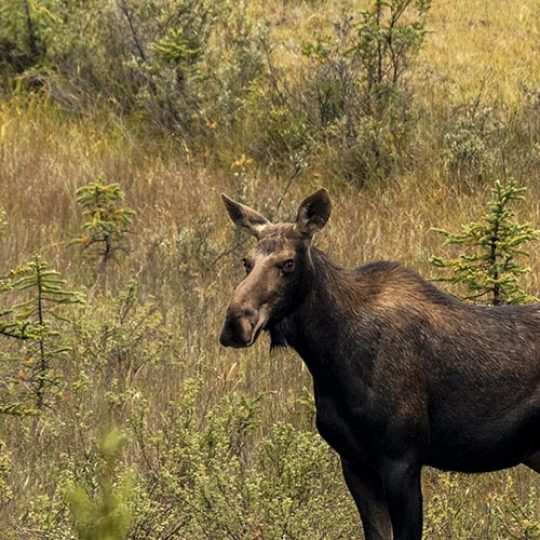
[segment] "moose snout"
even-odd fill
[[[259,318],[259,314],[257,310],[249,307],[242,307],[230,306],[227,311],[225,322],[220,335],[219,341],[223,346],[239,348],[249,346],[254,342],[258,328]]]

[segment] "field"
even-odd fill
[[[215,101],[216,81],[207,77],[185,100],[197,100],[197,119],[180,129],[154,111],[168,104],[166,82],[152,78],[150,98],[142,92],[126,106],[106,88],[82,89],[83,78],[69,86],[52,77],[36,89],[32,77],[5,75],[0,105],[0,277],[25,264],[37,253],[67,281],[65,288],[85,293],[86,303],[62,307],[63,320],[51,322],[59,335],[48,338],[46,345],[63,351],[52,356],[41,414],[0,414],[0,538],[8,540],[98,538],[165,539],[254,540],[363,538],[356,511],[343,483],[338,461],[315,431],[309,372],[292,351],[270,352],[265,335],[251,349],[236,351],[220,347],[218,337],[228,300],[243,274],[241,259],[245,246],[228,219],[219,195],[222,191],[277,219],[292,219],[300,200],[320,185],[329,189],[334,213],[316,243],[344,267],[381,259],[397,259],[429,278],[439,277],[428,256],[445,251],[433,227],[455,230],[484,214],[494,181],[513,178],[528,189],[526,200],[515,207],[519,219],[540,228],[540,34],[538,1],[436,0],[425,15],[426,36],[407,64],[395,103],[360,117],[354,143],[350,144],[340,119],[319,126],[308,113],[315,102],[303,101],[302,86],[319,84],[309,69],[332,68],[329,58],[301,52],[303,41],[333,32],[331,22],[373,3],[289,0],[281,3],[245,2],[240,19],[252,21],[232,39],[261,43],[261,56],[254,45],[243,46],[241,67],[257,56],[266,67],[240,92],[226,76],[238,53],[223,46],[237,23],[222,24],[203,45],[222,54],[203,58],[200,69],[217,69],[241,103]],[[476,477],[427,471],[424,476],[425,537],[431,539],[540,540],[540,477],[522,466],[513,470]],[[136,211],[124,247],[105,267],[70,241],[81,235],[84,218],[74,192],[102,175],[125,191],[124,205]],[[29,378],[38,363],[34,341],[0,337],[0,403],[34,407],[35,386]],[[528,247],[530,272],[520,282],[527,292],[540,298],[540,259],[537,241]],[[1,291],[0,311],[32,297],[30,292]],[[84,537],[76,527],[97,515],[103,521],[92,535]],[[271,50],[252,36],[263,20],[267,23]],[[67,80],[75,71],[55,71]]]

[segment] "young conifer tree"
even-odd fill
[[[31,339],[37,337],[34,326],[28,321],[17,319],[14,307],[10,306],[9,297],[13,290],[13,273],[0,277],[0,337],[7,338],[16,342]],[[0,396],[0,414],[23,415],[35,414],[35,410],[15,398],[13,389],[18,386],[21,376],[25,376],[25,371],[21,368],[18,374],[13,377],[14,367],[20,363],[18,358],[14,358],[10,353],[12,348],[8,346],[6,350],[2,350],[0,354],[0,373],[2,381]],[[5,225],[5,211],[0,207],[0,238],[1,240]]]
[[[497,181],[492,191],[494,196],[488,203],[488,212],[481,220],[467,224],[457,234],[441,229],[433,229],[445,238],[443,247],[452,245],[461,246],[464,250],[457,257],[449,258],[432,255],[429,261],[436,267],[450,272],[445,276],[437,280],[464,285],[468,293],[463,299],[476,300],[483,299],[492,305],[513,304],[536,301],[535,297],[524,292],[518,279],[531,269],[520,262],[528,254],[524,247],[526,243],[538,238],[540,232],[527,223],[518,223],[513,208],[516,203],[525,200],[526,187],[518,187],[512,178],[506,186]]]
[[[17,392],[15,391],[22,379],[26,379],[26,372],[24,368],[19,369],[17,374],[17,366],[21,366],[20,358],[14,357],[10,353],[11,348],[8,347],[0,352],[0,377],[1,381],[0,388],[0,414],[7,414],[21,416],[37,414],[35,408],[27,405],[18,399]],[[31,339],[36,335],[31,325],[26,321],[19,321],[14,318],[14,309],[10,307],[0,307],[0,337],[7,338],[16,341]],[[1,304],[4,305],[4,297],[9,295],[11,288],[11,281],[3,277],[0,281],[0,292]]]
[[[127,251],[126,236],[133,221],[135,213],[132,209],[122,205],[125,195],[118,183],[107,183],[105,176],[100,176],[97,180],[76,190],[76,199],[82,209],[83,217],[87,220],[82,224],[83,234],[73,240],[72,244],[79,244],[90,258],[99,262],[99,273],[104,276],[108,265],[118,251]]]
[[[84,303],[84,294],[66,289],[65,282],[57,271],[50,268],[39,255],[34,255],[29,262],[12,271],[12,278],[10,286],[16,294],[25,295],[25,299],[14,305],[11,309],[20,325],[26,329],[26,336],[29,340],[25,365],[31,370],[26,380],[31,386],[35,401],[35,405],[38,411],[42,410],[46,404],[45,393],[47,385],[54,384],[54,378],[50,377],[51,363],[69,350],[67,347],[62,346],[63,324],[69,321],[63,308],[69,305]]]

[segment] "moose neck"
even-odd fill
[[[311,261],[304,281],[307,289],[305,297],[296,310],[270,329],[272,346],[292,346],[303,359],[314,376],[320,372],[324,372],[327,365],[335,365],[344,357],[343,350],[345,345],[351,343],[350,324],[351,318],[361,317],[362,296],[364,295],[361,284],[351,278],[351,271],[337,267],[321,251],[311,248]],[[352,303],[354,299],[354,309]]]

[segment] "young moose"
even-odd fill
[[[344,477],[360,512],[366,540],[420,540],[422,535],[422,500],[420,476],[423,465],[454,471],[473,472],[493,471],[523,463],[540,473],[540,306],[483,307],[467,305],[437,289],[413,272],[394,262],[377,262],[351,269],[339,268],[311,244],[313,236],[325,226],[330,214],[330,198],[323,188],[302,201],[295,223],[272,224],[254,210],[222,196],[229,215],[236,225],[259,240],[243,261],[247,274],[234,293],[220,338],[222,346],[250,347],[263,329],[269,332],[272,346],[292,346],[304,360],[313,376],[318,431],[341,456]]]

